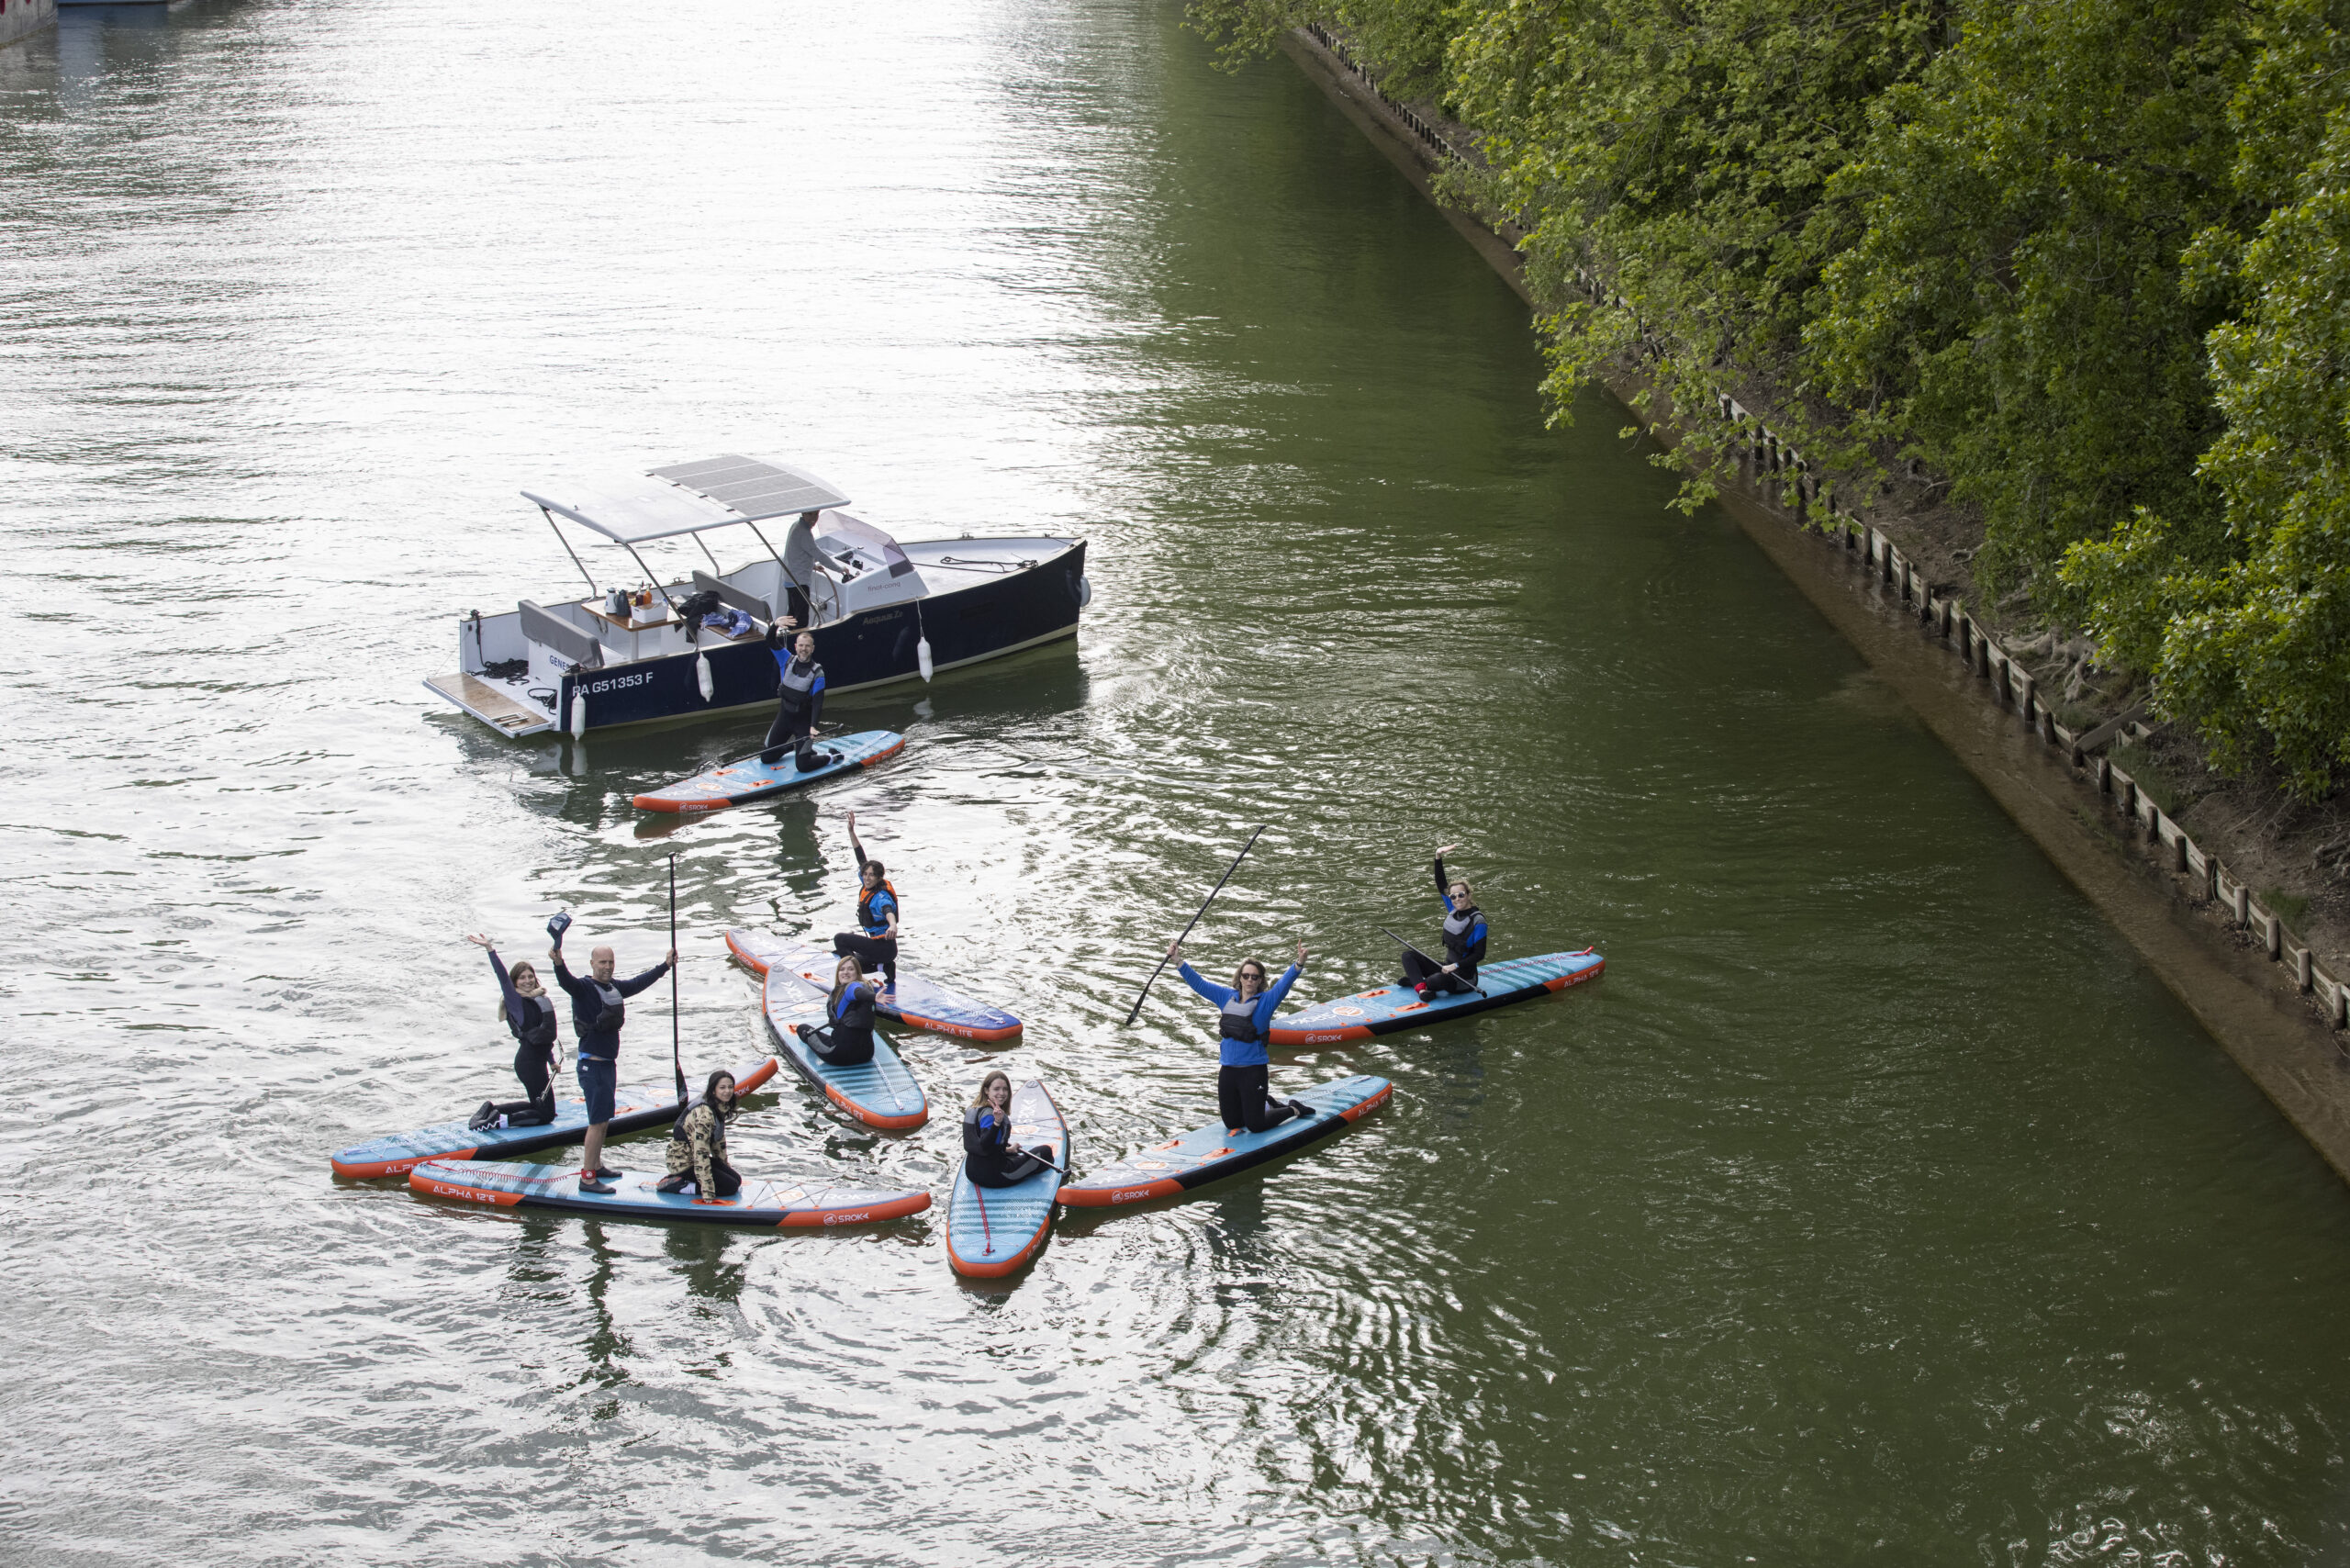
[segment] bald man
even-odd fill
[[[610,1193],[609,1181],[623,1173],[601,1166],[602,1146],[614,1108],[620,1030],[625,1018],[624,999],[643,991],[669,969],[677,956],[673,948],[662,963],[629,980],[615,980],[616,957],[610,946],[599,946],[591,950],[590,975],[584,979],[573,975],[565,965],[559,935],[549,952],[556,980],[572,1000],[575,1026],[576,1073],[587,1103],[588,1126],[579,1187],[582,1192]]]

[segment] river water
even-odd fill
[[[2348,1551],[2350,1196],[2075,893],[1722,515],[1683,518],[1608,405],[1546,430],[1522,306],[1286,61],[1225,74],[1158,0],[977,0],[917,8],[198,0],[170,10],[83,10],[0,60],[0,501],[8,548],[7,995],[0,1556],[12,1562],[2293,1563]],[[1598,984],[1432,1033],[1280,1058],[1277,1086],[1366,1070],[1395,1080],[1393,1104],[1311,1156],[1174,1205],[1066,1222],[1012,1289],[958,1286],[933,1215],[852,1236],[706,1233],[463,1211],[328,1175],[329,1150],[509,1092],[477,927],[524,955],[558,905],[635,967],[665,946],[666,857],[677,856],[686,1052],[696,1071],[761,1049],[755,985],[723,958],[728,922],[825,933],[845,923],[850,808],[908,901],[908,961],[1025,1014],[1014,1049],[904,1041],[943,1114],[994,1063],[1050,1078],[1087,1165],[1207,1119],[1214,1060],[1203,1008],[1170,985],[1121,1028],[1139,979],[1250,827],[1270,825],[1192,947],[1211,969],[1310,945],[1304,997],[1387,973],[1380,924],[1430,930],[1429,851],[1456,839],[1505,952],[1599,946]],[[534,479],[732,449],[802,460],[906,535],[1066,529],[1091,539],[1094,599],[1080,641],[835,710],[911,735],[901,760],[810,799],[648,834],[631,790],[751,745],[757,722],[509,745],[434,703],[418,682],[453,666],[455,613],[573,591],[570,565],[515,490]],[[951,1114],[908,1137],[854,1131],[794,1086],[760,1097],[733,1138],[750,1171],[944,1188],[957,1149]],[[658,1074],[666,1005],[639,1003],[626,1054]]]

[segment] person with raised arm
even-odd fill
[[[1447,916],[1440,930],[1447,963],[1433,966],[1419,954],[1406,947],[1403,955],[1403,983],[1412,986],[1423,1000],[1438,993],[1464,993],[1475,991],[1479,966],[1486,953],[1488,926],[1473,900],[1472,889],[1465,879],[1448,877],[1444,857],[1460,847],[1456,844],[1438,848],[1433,861],[1434,880]]]
[[[617,1083],[617,1057],[620,1031],[625,1021],[625,999],[643,991],[668,971],[677,958],[673,947],[660,964],[628,980],[616,980],[616,954],[609,945],[592,948],[589,976],[576,978],[566,968],[562,952],[563,934],[571,922],[565,913],[550,920],[551,957],[558,983],[571,998],[576,1047],[576,1075],[587,1103],[588,1123],[580,1183],[581,1192],[610,1193],[609,1181],[624,1173],[601,1165],[602,1147],[613,1113]]]
[[[1308,954],[1303,942],[1297,945],[1295,962],[1268,988],[1264,966],[1253,958],[1239,964],[1231,989],[1206,980],[1181,958],[1181,941],[1169,946],[1169,958],[1179,962],[1179,973],[1194,992],[1217,1006],[1220,1058],[1217,1101],[1224,1124],[1229,1132],[1262,1132],[1292,1117],[1313,1117],[1313,1108],[1297,1100],[1273,1101],[1269,1094],[1270,1063],[1267,1044],[1272,1016],[1301,974]]]
[[[811,633],[804,630],[791,635],[792,617],[785,616],[769,624],[764,643],[778,664],[778,708],[759,756],[762,763],[772,767],[789,752],[797,751],[796,766],[804,773],[820,765],[811,734],[821,718],[826,684],[823,667],[815,658],[815,641]]]
[[[856,904],[857,931],[837,933],[834,938],[833,952],[856,957],[864,974],[878,969],[886,980],[879,997],[893,1002],[896,987],[900,913],[899,899],[881,862],[867,857],[856,831],[856,813],[852,811],[846,816],[847,831],[858,868],[860,890]]]
[[[472,934],[466,939],[485,949],[502,992],[499,1014],[517,1044],[512,1068],[526,1093],[524,1101],[503,1103],[485,1101],[468,1123],[474,1130],[545,1126],[556,1119],[554,1077],[561,1070],[555,1003],[538,980],[534,967],[527,960],[516,962],[509,971],[487,935]]]

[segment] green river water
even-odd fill
[[[0,821],[9,861],[0,1560],[29,1563],[2165,1563],[2344,1562],[2350,1195],[2084,902],[1723,515],[1683,516],[1610,403],[1547,430],[1523,305],[1287,61],[1221,75],[1171,4],[1037,0],[896,8],[202,0],[84,10],[0,58],[0,518],[8,547],[12,709]],[[724,958],[727,923],[828,934],[846,922],[849,808],[908,902],[908,962],[1023,1013],[1014,1048],[903,1038],[940,1115],[910,1137],[854,1130],[787,1082],[733,1133],[746,1170],[946,1190],[958,1103],[990,1062],[1053,1082],[1085,1168],[1208,1118],[1214,1058],[1206,1010],[1170,984],[1121,1028],[1138,981],[1252,826],[1270,826],[1190,948],[1212,970],[1310,945],[1303,999],[1390,973],[1381,925],[1432,931],[1429,851],[1455,840],[1505,954],[1598,946],[1600,982],[1434,1032],[1276,1058],[1276,1088],[1361,1070],[1393,1079],[1394,1103],[1311,1156],[1172,1205],[1071,1217],[1011,1289],[959,1286],[933,1214],[853,1235],[700,1232],[462,1210],[327,1173],[330,1150],[510,1092],[494,990],[465,930],[526,955],[558,905],[637,968],[666,945],[666,856],[678,855],[686,1055],[697,1070],[762,1049],[755,985]],[[1094,599],[1078,642],[834,707],[845,725],[905,730],[901,759],[813,797],[647,833],[630,792],[750,745],[759,722],[511,745],[437,704],[418,683],[453,666],[455,614],[574,590],[521,484],[739,449],[805,462],[901,534],[1067,531],[1090,538]],[[657,1075],[669,1030],[659,993],[636,1007],[625,1062]]]

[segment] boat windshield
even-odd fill
[[[915,571],[898,542],[879,529],[841,511],[825,511],[820,517],[815,532],[803,521],[793,523],[786,551],[786,561],[796,575],[803,575],[810,562],[819,558],[834,577],[854,577],[878,568],[894,579]]]

